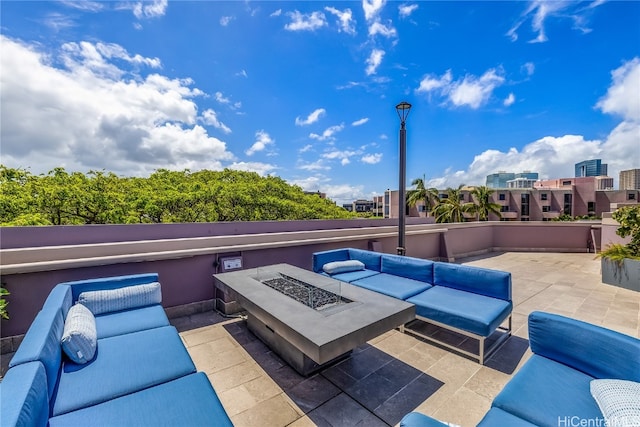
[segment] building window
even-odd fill
[[[424,205],[418,205],[418,212],[426,212],[426,206]]]
[[[628,200],[635,200],[635,193],[628,193]]]
[[[500,193],[499,196],[499,200],[503,201],[506,200],[506,194],[504,193]]]
[[[462,201],[464,201],[464,194],[460,194],[459,196],[459,200]]]
[[[524,216],[529,216],[529,194],[525,193],[521,194],[521,215]]]
[[[572,184],[572,182],[568,180],[567,181],[563,181],[562,184],[564,186],[568,186]]]
[[[541,193],[540,196],[540,200],[545,201],[549,200],[548,199],[548,194],[546,193]]]
[[[564,206],[563,213],[567,215],[572,215],[572,194],[568,193],[569,194],[564,194]]]
[[[449,195],[446,193],[442,193],[437,196],[441,199],[448,199]]]
[[[591,201],[587,203],[587,209],[589,214],[594,214],[595,212],[595,202]]]
[[[542,212],[550,212],[551,210],[551,206],[542,206]]]
[[[509,206],[501,206],[501,207],[500,211],[503,212],[509,212]]]

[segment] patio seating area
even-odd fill
[[[397,330],[390,331],[355,349],[349,358],[310,377],[299,375],[250,332],[242,318],[228,318],[212,312],[172,319],[171,323],[177,328],[198,370],[206,373],[235,426],[396,425],[405,414],[414,410],[445,421],[465,426],[476,425],[488,410],[493,399],[514,374],[530,356],[526,324],[528,313],[540,310],[576,318],[636,337],[640,336],[640,293],[601,283],[600,262],[589,253],[539,253],[505,252],[463,259],[459,263],[512,272],[513,286],[513,335],[483,366],[474,361]],[[425,332],[464,348],[468,339],[430,326]]]

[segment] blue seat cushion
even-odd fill
[[[416,306],[416,315],[485,337],[491,335],[502,322],[508,317],[512,310],[512,302],[440,286],[435,286],[428,290],[406,300]]]
[[[384,273],[379,274],[355,281],[350,283],[358,286],[396,298],[404,300],[412,296],[420,293],[432,287],[430,284],[416,280],[392,275]]]
[[[438,420],[417,412],[411,412],[403,417],[400,423],[400,427],[448,427],[449,425],[442,422]]]
[[[229,426],[233,425],[204,373],[199,372],[131,394],[124,396],[93,406],[51,418],[48,423],[51,427],[74,426],[146,426]]]
[[[356,271],[334,274],[336,275],[329,275],[334,279],[349,283],[368,277],[380,274],[379,272],[365,269],[363,270]]]
[[[98,340],[97,354],[92,361],[84,365],[78,365],[68,360],[64,361],[52,410],[52,416],[58,415],[100,403],[190,374],[195,372],[195,367],[175,328],[168,326]]]
[[[485,415],[478,425],[478,427],[527,427],[535,427],[535,425],[514,415],[493,406]]]
[[[590,393],[590,382],[593,377],[562,364],[534,354],[497,396],[491,405],[537,425],[559,425],[559,420],[569,420],[573,417],[584,420],[602,420],[602,414]]]
[[[103,314],[95,316],[98,338],[105,338],[143,330],[171,325],[161,305],[150,306],[129,310]]]

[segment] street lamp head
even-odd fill
[[[412,106],[408,102],[404,101],[396,105],[396,110],[401,121],[404,124],[411,108]]]

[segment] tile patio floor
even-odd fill
[[[248,331],[244,320],[225,318],[213,312],[173,319],[197,368],[207,374],[236,427],[249,426],[382,426],[398,424],[403,415],[414,410],[463,426],[475,425],[489,408],[492,400],[510,378],[530,356],[527,337],[526,318],[531,311],[541,310],[569,316],[638,337],[640,333],[640,293],[602,284],[600,278],[600,262],[590,254],[524,253],[494,253],[460,260],[464,264],[504,270],[512,272],[514,308],[513,317],[513,336],[482,366],[471,360],[425,342],[413,336],[393,330],[354,350],[351,357],[308,378],[299,375]],[[465,347],[462,338],[450,334],[449,339]]]

